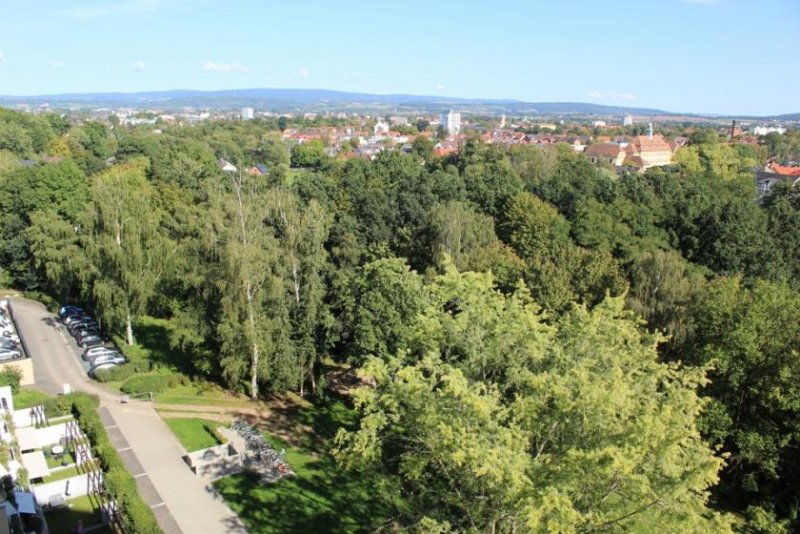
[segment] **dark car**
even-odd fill
[[[0,349],[15,350],[17,350],[18,346],[18,344],[12,340],[0,336]]]
[[[83,314],[77,314],[73,315],[69,315],[63,319],[63,323],[67,326],[74,323],[87,320],[93,320],[93,317]]]
[[[60,307],[57,315],[59,319],[63,319],[70,315],[79,314],[83,314],[84,310],[79,307],[71,305],[65,305]]]
[[[78,342],[79,347],[91,347],[103,345],[105,341],[103,337],[97,334],[92,334],[81,338]]]
[[[93,321],[89,323],[80,323],[76,325],[72,325],[69,329],[70,333],[75,337],[80,333],[90,331],[99,331],[100,329],[99,325]]]

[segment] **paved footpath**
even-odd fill
[[[246,533],[245,527],[214,491],[192,473],[181,457],[186,452],[149,402],[120,403],[118,394],[112,393],[87,377],[76,354],[74,342],[41,303],[14,297],[11,301],[18,327],[33,361],[36,387],[51,394],[62,393],[64,383],[69,383],[72,389],[99,395],[101,401],[100,416],[114,444],[127,467],[135,478],[143,499],[153,510],[161,528],[167,534],[187,534]]]

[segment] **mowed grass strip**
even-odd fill
[[[187,451],[191,452],[215,446],[221,444],[214,433],[214,429],[220,426],[225,426],[218,422],[197,418],[168,418],[163,420],[169,427]]]

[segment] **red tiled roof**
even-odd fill
[[[791,167],[783,166],[773,163],[770,166],[773,172],[782,176],[800,177],[800,167]]]
[[[632,143],[635,147],[638,153],[649,152],[673,151],[670,145],[661,135],[655,135],[651,138],[648,136],[641,135],[633,138]]]
[[[619,145],[612,143],[600,143],[589,145],[583,153],[588,157],[614,158],[618,157],[622,150]]]

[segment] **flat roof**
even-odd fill
[[[21,456],[21,461],[28,473],[29,478],[32,479],[46,477],[50,475],[50,470],[47,464],[46,460],[42,451],[35,451],[28,453],[23,453]]]

